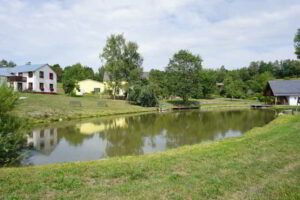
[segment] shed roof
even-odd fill
[[[300,96],[300,80],[272,80],[274,81],[269,81],[268,83],[275,97],[276,96]]]

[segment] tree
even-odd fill
[[[84,66],[79,63],[78,63],[71,66],[65,67],[64,72],[62,78],[63,87],[66,94],[71,94],[71,93],[74,89],[76,87],[76,83],[79,81],[86,79],[93,79],[94,77],[94,73],[91,67]]]
[[[158,103],[158,101],[153,89],[148,83],[148,85],[144,85],[136,84],[129,89],[128,94],[128,100],[132,103],[145,107],[153,107],[157,105]]]
[[[53,72],[54,70],[57,76],[57,81],[60,82],[62,81],[63,70],[59,64],[55,64],[51,67],[53,70]]]
[[[246,96],[246,92],[244,90],[244,83],[239,79],[234,79],[233,77],[229,76],[225,79],[224,84],[224,92],[226,97],[233,98],[244,98]]]
[[[95,73],[95,80],[102,82],[103,82],[104,78],[105,69],[103,66],[98,69],[98,72]]]
[[[297,31],[297,32],[294,38],[295,53],[296,54],[298,59],[300,59],[300,27]]]
[[[216,88],[216,83],[217,75],[215,71],[213,70],[202,70],[200,74],[200,80],[201,84],[202,94],[204,98],[208,98],[209,96],[215,92]]]
[[[16,65],[14,62],[5,60],[6,59],[2,59],[0,62],[0,68],[9,68],[17,66]]]
[[[142,67],[141,67],[143,60],[141,56],[138,52],[138,46],[136,43],[129,41],[128,43],[125,39],[124,36],[119,34],[120,35],[112,35],[107,39],[105,47],[100,55],[100,59],[104,62],[104,66],[105,70],[108,74],[111,84],[113,92],[112,93],[115,99],[115,95],[122,85],[122,81],[128,82],[129,86],[133,84],[140,79],[142,71]]]
[[[73,79],[65,79],[63,82],[63,87],[65,94],[67,94],[71,95],[75,92],[74,89],[76,89],[80,90],[80,89],[77,84],[77,81]]]
[[[173,94],[182,98],[183,102],[186,103],[191,96],[201,93],[201,87],[199,78],[202,67],[202,58],[198,55],[194,55],[186,50],[181,50],[176,53],[173,56],[170,60],[168,66],[166,67],[166,71],[168,79],[168,84]]]
[[[7,87],[2,85],[0,88],[0,145],[0,165],[4,165],[17,162],[20,157],[23,143],[25,138],[23,134],[20,130],[23,124],[21,120],[12,115],[11,112],[14,108],[16,104],[18,99],[18,95],[11,89]]]
[[[152,69],[149,74],[149,81],[152,86],[153,89],[156,96],[162,99],[166,98],[170,96],[170,90],[167,83],[167,73],[163,71],[157,70]]]

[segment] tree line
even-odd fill
[[[164,99],[176,96],[180,96],[185,103],[190,98],[208,98],[217,97],[240,98],[256,98],[263,100],[262,94],[267,82],[273,79],[292,79],[300,77],[300,64],[299,60],[282,60],[271,62],[259,61],[251,62],[249,66],[238,69],[227,69],[223,66],[217,69],[207,69],[202,66],[203,61],[200,55],[194,54],[187,50],[180,50],[171,57],[167,66],[162,70],[152,69],[149,74],[149,79],[142,78],[143,68],[142,69],[143,58],[138,49],[138,44],[134,42],[126,40],[122,34],[112,35],[107,38],[106,44],[100,53],[99,57],[103,64],[95,73],[91,67],[85,66],[79,63],[63,68],[58,64],[52,66],[53,70],[57,73],[58,82],[62,82],[65,93],[70,94],[76,87],[76,82],[86,79],[92,79],[100,81],[104,80],[104,74],[106,74],[111,90],[112,97],[121,89],[125,91],[126,98],[133,103],[152,106],[158,103],[158,99]],[[295,53],[300,60],[300,29],[298,29],[294,39]],[[16,65],[11,61],[1,60],[0,67],[12,67]]]

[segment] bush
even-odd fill
[[[2,166],[8,164],[14,164],[18,162],[21,156],[21,152],[25,138],[24,139],[24,134],[19,130],[22,126],[22,121],[19,119],[13,116],[7,115],[1,115],[0,118],[0,128],[1,126],[0,133],[0,166]]]
[[[21,120],[11,115],[11,112],[14,108],[18,100],[18,96],[13,90],[9,88],[4,86],[0,86],[0,143],[0,165],[4,165],[16,162],[20,158],[21,152],[22,147],[24,139],[24,135],[20,131],[23,124]]]
[[[139,96],[138,102],[140,103],[138,104],[144,107],[153,107],[157,105],[158,101],[156,97],[153,89],[149,86],[144,86],[143,88],[142,86],[141,92]]]
[[[152,87],[148,85],[142,86],[136,85],[129,89],[128,94],[128,101],[134,104],[140,105],[144,107],[153,107],[157,105],[158,103],[157,97],[156,96]]]
[[[63,87],[65,94],[74,95],[75,91],[76,90],[80,91],[80,89],[76,81],[72,79],[64,79],[63,82]]]

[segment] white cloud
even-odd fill
[[[224,64],[227,68],[235,68],[248,65],[251,60],[269,60],[294,58],[292,40],[297,28],[299,28],[300,4],[297,0],[282,1],[278,0],[252,1],[216,0],[212,1],[200,0],[148,0],[144,1],[132,0],[123,1],[111,0],[78,0],[74,1],[64,0],[41,1],[33,0],[0,0],[0,53],[1,57],[13,60],[20,64],[30,61],[37,63],[59,63],[64,66],[78,62],[91,66],[95,69],[101,65],[98,56],[105,43],[107,37],[113,33],[124,33],[126,38],[137,42],[144,57],[144,67],[147,71],[151,68],[163,68],[168,62],[171,55],[180,49],[188,49],[197,54],[201,55],[204,60],[205,67],[217,68]]]

